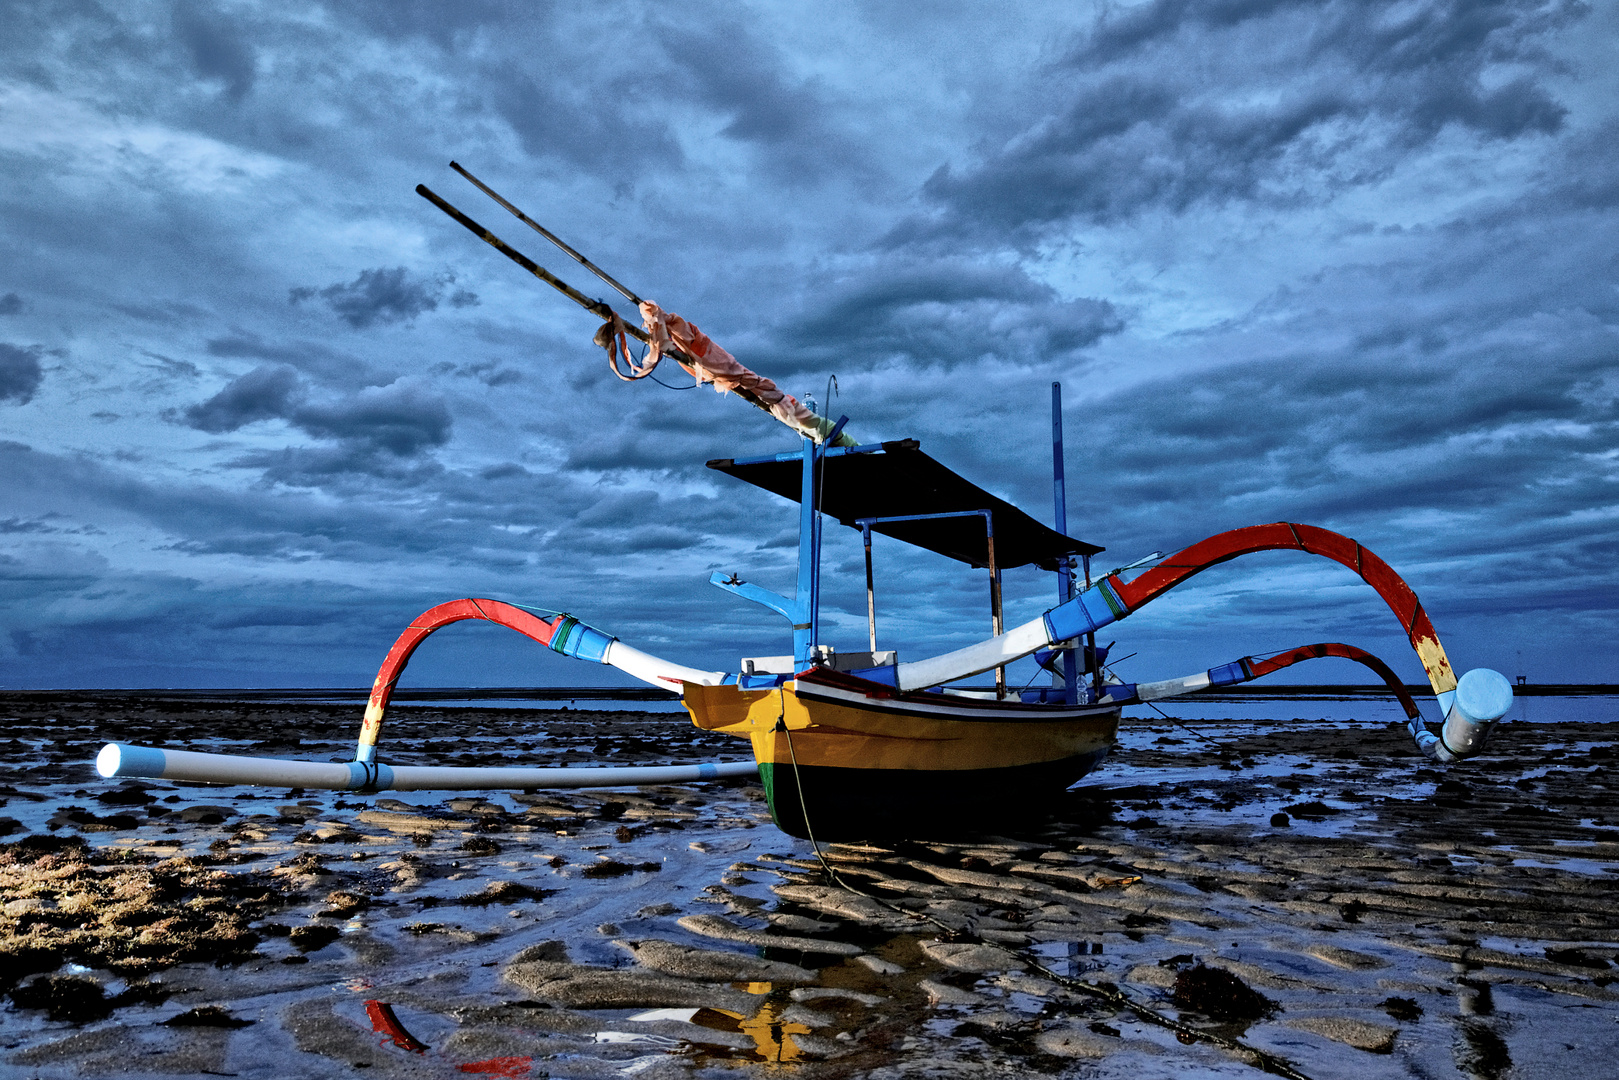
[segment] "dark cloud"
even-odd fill
[[[683,94],[722,119],[721,136],[758,148],[762,168],[795,185],[827,177],[868,176],[872,171],[867,149],[831,121],[834,110],[823,87],[814,80],[794,80],[783,55],[740,23],[720,21],[690,22],[680,25],[666,25],[658,29],[658,38],[673,72],[671,83]]]
[[[1245,200],[1316,203],[1333,191],[1379,177],[1451,126],[1493,141],[1559,132],[1566,112],[1537,74],[1498,81],[1497,72],[1540,59],[1546,35],[1584,12],[1577,3],[1431,1],[1392,8],[1365,0],[1235,0],[1211,4],[1158,0],[1103,18],[1049,74],[1058,93],[1046,114],[970,164],[942,166],[923,188],[946,221],[914,221],[895,234],[901,240],[941,227],[957,230],[1037,228],[1068,219],[1109,224],[1155,208],[1179,213],[1195,205]]]
[[[357,0],[343,5],[331,14],[360,24],[368,32],[376,32],[391,40],[420,39],[448,52],[479,31],[486,29],[509,35],[518,27],[527,32],[544,31],[550,20],[550,4],[514,4],[501,0],[468,0],[452,5],[444,5],[431,0]]]
[[[10,292],[0,297],[0,315],[13,315],[21,313],[25,307],[18,293]]]
[[[194,362],[181,360],[148,351],[143,353],[157,362],[156,369],[160,375],[170,378],[194,379],[201,376],[201,370]]]
[[[475,379],[487,386],[498,387],[520,382],[524,377],[523,373],[513,368],[504,366],[498,361],[491,360],[465,364],[440,363],[433,368],[435,374],[449,374],[459,377]]]
[[[638,73],[633,65],[608,65],[605,78],[590,78],[577,70],[573,79],[564,72],[535,73],[527,58],[491,70],[488,90],[494,108],[519,139],[525,151],[541,161],[561,161],[574,168],[581,168],[620,179],[636,175],[645,160],[656,160],[668,168],[682,165],[683,151],[671,128],[645,106],[650,98],[665,92],[652,77]]]
[[[1469,364],[1446,362],[1438,373],[1399,364],[1387,356],[1288,357],[1227,367],[1211,378],[1156,380],[1092,404],[1080,451],[1086,460],[1083,506],[1071,518],[1082,533],[1103,527],[1107,543],[1124,552],[1174,548],[1221,529],[1276,520],[1304,521],[1354,535],[1395,564],[1515,558],[1536,550],[1537,576],[1565,577],[1556,567],[1575,559],[1591,589],[1619,587],[1615,565],[1575,554],[1590,540],[1574,523],[1592,507],[1619,505],[1619,482],[1600,464],[1619,451],[1619,414],[1614,391],[1594,384],[1576,357],[1526,366],[1515,357],[1474,353]],[[1498,568],[1480,580],[1492,592],[1515,576]],[[1400,522],[1427,522],[1429,527],[1405,528]]]
[[[290,419],[313,437],[337,439],[366,445],[400,457],[406,457],[446,443],[450,436],[452,421],[449,410],[442,398],[413,382],[402,380],[388,386],[365,388],[357,394],[333,402],[305,405],[297,409]]]
[[[252,89],[256,73],[256,63],[253,51],[239,34],[239,23],[222,19],[210,6],[194,0],[184,0],[173,9],[173,26],[176,37],[185,48],[195,72],[204,79],[223,82],[228,99],[239,101]]]
[[[290,290],[288,299],[295,304],[317,296],[325,300],[332,310],[357,330],[379,323],[407,322],[428,311],[436,310],[442,297],[454,280],[454,275],[443,275],[433,279],[416,278],[404,266],[390,269],[378,268],[361,271],[354,281],[321,288],[297,287]],[[455,289],[447,299],[451,306],[459,308],[473,306],[479,303],[477,295],[465,289]]]
[[[43,381],[43,370],[40,358],[43,350],[36,346],[24,347],[0,343],[0,402],[10,401],[20,405],[29,403]]]
[[[207,310],[193,303],[181,301],[155,301],[144,300],[134,303],[115,303],[111,305],[113,309],[142,321],[180,327],[189,326],[208,318]]]
[[[184,409],[185,422],[196,429],[212,433],[230,432],[257,421],[271,419],[290,419],[297,405],[301,403],[307,391],[297,371],[288,365],[258,367],[234,380],[208,400]]]
[[[384,373],[365,354],[335,349],[322,342],[281,337],[270,341],[254,331],[237,329],[228,334],[209,338],[203,347],[207,355],[220,358],[268,361],[271,366],[291,366],[322,385],[347,387],[353,389],[391,379],[393,375]]]
[[[442,465],[434,461],[404,459],[372,444],[358,440],[347,440],[333,445],[301,446],[245,453],[229,461],[228,467],[253,471],[268,482],[300,488],[319,489],[337,498],[370,498],[384,490],[401,491],[421,487],[441,477],[445,471]]]
[[[213,434],[231,432],[261,420],[282,419],[315,439],[339,441],[341,447],[312,450],[291,449],[270,454],[254,454],[238,459],[238,464],[266,468],[273,478],[286,480],[298,475],[328,475],[349,471],[375,471],[379,466],[398,476],[408,467],[386,463],[385,458],[408,458],[449,441],[453,418],[444,400],[413,381],[400,380],[383,387],[367,387],[351,395],[316,400],[298,372],[286,365],[259,367],[236,379],[211,398],[182,411],[187,425]]]
[[[47,513],[43,518],[26,520],[14,517],[0,520],[0,533],[17,534],[24,533],[47,534],[69,531],[62,526],[52,523],[49,519],[61,516]]]
[[[863,365],[895,360],[923,367],[951,367],[988,360],[1038,364],[1069,358],[1124,327],[1124,321],[1110,301],[1082,298],[1063,300],[1051,287],[1035,281],[1021,268],[947,259],[915,260],[891,258],[852,279],[825,285],[812,308],[782,328],[777,336],[783,351],[772,350],[772,363],[790,371],[807,367],[833,371],[849,356],[861,356]]]

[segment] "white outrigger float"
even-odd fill
[[[1507,678],[1482,667],[1457,678],[1426,612],[1411,589],[1384,561],[1348,537],[1304,524],[1273,523],[1220,533],[1166,557],[1156,555],[1092,579],[1089,560],[1104,549],[1067,536],[1059,387],[1053,385],[1054,530],[963,478],[922,452],[914,439],[859,445],[843,431],[848,418],[830,421],[744,367],[687,321],[643,301],[453,162],[451,166],[638,306],[645,328],[631,327],[603,301],[587,298],[421,185],[418,192],[493,247],[605,320],[596,337],[621,380],[643,379],[667,355],[699,381],[736,394],[795,429],[799,448],[762,459],[710,461],[709,467],[799,502],[798,582],[794,597],[783,597],[731,575],[714,574],[711,583],[787,618],[793,650],[704,671],[652,655],[565,614],[547,617],[492,599],[458,599],[425,611],[401,633],[376,676],[352,763],[318,763],[107,744],[96,760],[100,775],[358,791],[527,789],[651,784],[759,775],[775,822],[792,835],[820,837],[911,834],[1020,819],[1097,767],[1114,744],[1122,707],[1250,681],[1304,660],[1330,656],[1356,660],[1378,673],[1405,708],[1416,745],[1430,760],[1446,764],[1476,754],[1513,699]],[[417,646],[440,628],[469,618],[498,622],[565,656],[614,667],[645,683],[678,692],[696,725],[749,739],[754,761],[628,768],[477,768],[391,765],[378,758],[378,741],[393,689]],[[1336,641],[1306,645],[1261,659],[1246,657],[1181,678],[1124,684],[1111,677],[1094,634],[1217,563],[1266,550],[1291,550],[1331,559],[1352,570],[1385,600],[1422,663],[1438,704],[1438,730],[1431,729],[1400,679],[1381,659]],[[908,661],[877,647],[871,545],[874,531],[989,571],[992,636],[943,655]],[[862,531],[866,555],[869,649],[841,652],[821,639],[819,554],[826,517]],[[1056,573],[1058,604],[1020,626],[1003,629],[1001,570],[1033,564]],[[1008,690],[1005,666],[1030,655],[1052,672],[1051,686]],[[994,671],[994,689],[955,689],[953,682]],[[628,353],[628,335],[649,343],[640,361]],[[1154,563],[1127,581],[1124,573]]]

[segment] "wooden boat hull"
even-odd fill
[[[1097,767],[1115,743],[1119,708],[1001,702],[930,693],[906,693],[845,674],[816,669],[772,690],[687,685],[683,701],[697,726],[750,739],[774,822],[791,835],[818,839],[939,835],[968,828],[994,828],[1039,812],[1044,804]]]

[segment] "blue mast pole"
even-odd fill
[[[793,651],[796,665],[800,670],[810,664],[812,648],[816,643],[816,596],[818,583],[819,555],[815,482],[817,453],[814,440],[805,435],[803,440],[800,507],[800,529],[796,594],[796,614],[793,627]]]
[[[1052,382],[1052,420],[1055,530],[1067,537],[1065,475],[1060,382]],[[1078,676],[1074,651],[1070,648],[1061,651],[1062,677],[1066,704],[1076,704],[1078,699]],[[1059,565],[1058,574],[1059,602],[1066,602],[1071,598],[1073,578],[1070,559],[1064,558]]]
[[[833,446],[849,419],[842,415],[820,442],[808,436],[804,436],[802,453],[800,540],[793,643],[795,662],[801,668],[812,663],[814,647],[818,644],[820,569],[819,561],[822,533],[818,502],[820,472],[826,448]]]

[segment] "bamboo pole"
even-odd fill
[[[554,244],[639,308],[643,300],[598,267],[589,259],[531,218],[472,174],[457,162],[451,161],[450,166],[515,216]]]

